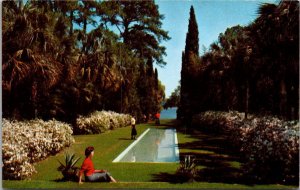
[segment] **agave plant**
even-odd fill
[[[177,173],[180,179],[178,180],[182,181],[186,181],[191,182],[195,181],[195,178],[197,174],[196,164],[196,160],[194,156],[190,155],[186,155],[183,161],[181,161],[180,166],[177,170]]]
[[[78,177],[77,174],[79,172],[79,168],[74,165],[78,162],[78,161],[80,158],[81,157],[75,158],[75,154],[69,155],[71,154],[66,153],[65,156],[65,164],[63,164],[59,159],[58,161],[61,165],[56,169],[59,171],[61,171],[64,177],[63,179],[66,180],[76,180],[76,182]]]

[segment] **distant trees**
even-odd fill
[[[162,57],[165,53],[165,48],[159,44],[163,40],[168,40],[169,36],[161,27],[161,20],[163,16],[159,14],[157,5],[152,1],[145,3],[117,1],[110,2],[84,1],[71,2],[55,1],[27,1],[25,5],[20,1],[5,1],[2,6],[3,14],[3,65],[2,70],[3,76],[2,80],[4,117],[12,117],[18,119],[39,117],[44,118],[56,118],[61,120],[74,122],[78,114],[86,114],[96,110],[104,109],[133,114],[140,118],[144,114],[158,111],[164,98],[164,88],[159,81],[157,72],[153,68],[153,61],[160,65],[165,64]],[[145,79],[146,84],[138,84],[143,71]],[[120,34],[114,31],[112,26],[117,26],[120,30]],[[142,100],[151,94],[152,97],[145,102]],[[87,29],[91,26],[92,30]]]
[[[178,107],[178,106],[180,102],[180,84],[171,94],[169,98],[167,98],[165,102],[163,107],[165,108],[163,109],[167,109],[173,107]]]
[[[236,110],[244,112],[246,117],[248,112],[255,113],[276,115],[286,119],[296,119],[299,112],[299,22],[299,2],[291,1],[281,1],[278,5],[272,4],[262,4],[258,10],[259,16],[253,23],[245,27],[235,26],[227,29],[225,33],[221,33],[217,42],[211,44],[210,49],[200,58],[196,56],[192,59],[186,61],[186,52],[183,53],[183,60],[181,90],[181,101],[179,105],[183,116],[190,104],[193,113],[209,110]],[[187,65],[191,66],[195,66],[189,73]],[[187,75],[194,80],[188,79]]]

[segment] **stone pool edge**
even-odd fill
[[[178,142],[177,133],[176,129],[174,129],[175,133],[174,135],[175,141],[175,146],[178,146],[176,147],[175,148],[175,154],[178,159],[177,162],[180,162],[179,151],[179,146]]]
[[[150,128],[147,129],[147,130],[142,133],[143,134],[139,136],[137,140],[136,140],[132,143],[120,154],[112,161],[113,163],[116,162],[120,162],[121,159],[135,146],[146,134],[147,133],[149,132]]]

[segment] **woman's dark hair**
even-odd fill
[[[90,152],[94,151],[94,147],[90,146],[86,148],[85,151],[85,156],[87,157],[92,153]]]

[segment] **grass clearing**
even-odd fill
[[[225,143],[225,137],[218,137],[200,132],[196,132],[192,135],[186,134],[184,130],[177,128],[177,134],[181,156],[188,154],[196,155],[199,160],[200,177],[199,182],[181,184],[172,182],[172,178],[174,178],[174,174],[179,165],[178,163],[112,163],[112,160],[116,158],[121,152],[133,142],[130,138],[131,127],[125,127],[101,134],[93,135],[75,135],[76,142],[72,146],[57,154],[35,164],[36,169],[38,172],[32,176],[31,180],[16,181],[6,180],[2,180],[4,188],[234,188],[238,189],[245,188],[257,188],[261,189],[265,188],[269,189],[288,188],[286,189],[297,188],[294,186],[286,186],[274,184],[268,185],[251,185],[239,184],[238,178],[233,178],[239,173],[240,163],[238,157]],[[95,146],[95,154],[93,160],[96,169],[107,169],[119,182],[115,184],[111,183],[85,183],[79,186],[77,182],[61,182],[62,174],[56,169],[59,165],[57,159],[64,160],[64,152],[74,153],[81,158],[77,164],[79,167],[84,159],[84,151],[87,146]],[[156,127],[152,124],[137,125],[138,135],[142,134],[147,128]],[[160,128],[174,127],[177,124],[169,120],[163,120]]]

